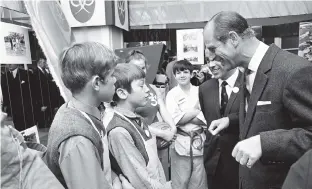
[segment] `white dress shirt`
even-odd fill
[[[11,71],[14,78],[16,78],[17,73],[18,69],[17,67],[15,70]]]
[[[222,87],[221,85],[223,81],[226,81],[227,83],[226,87],[225,85],[226,91],[228,98],[229,99],[233,89],[239,73],[238,69],[236,69],[234,73],[227,79],[226,80],[218,79],[219,83],[219,103],[221,108],[221,93]]]
[[[269,46],[265,44],[262,42],[260,42],[260,43],[248,65],[248,69],[250,70],[250,74],[246,76],[246,87],[249,92],[249,94],[251,94],[253,87],[253,86],[257,72],[258,69],[261,62],[269,47]],[[247,111],[248,107],[248,103],[246,98],[245,101],[245,111]]]
[[[260,43],[248,65],[248,69],[252,72],[246,77],[246,87],[248,90],[250,94],[251,94],[253,86],[257,72],[259,66],[263,58],[269,47],[269,46],[265,44],[262,42],[260,42]]]

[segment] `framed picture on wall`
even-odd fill
[[[0,63],[3,64],[31,64],[30,44],[29,43],[28,29],[24,27],[12,24],[4,23],[5,22],[0,22],[0,29],[1,27],[0,34]]]
[[[298,55],[307,59],[310,61],[312,61],[312,22],[301,22],[299,28],[299,48]]]
[[[185,59],[192,63],[194,65],[200,65],[204,64],[204,52],[203,33],[203,29],[188,29],[184,30],[177,30],[177,60],[180,60]]]

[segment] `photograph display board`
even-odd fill
[[[0,29],[1,27],[0,34],[0,63],[3,64],[31,64],[31,57],[29,41],[28,30],[27,28],[21,26],[0,22]]]
[[[185,59],[189,61],[193,64],[204,64],[204,50],[203,33],[203,29],[187,29],[185,30],[177,30],[177,60],[181,60]]]
[[[312,61],[312,22],[301,22],[299,28],[299,46],[298,55],[307,59],[310,61]]]

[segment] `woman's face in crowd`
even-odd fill
[[[145,61],[142,59],[138,59],[140,60],[130,60],[132,61],[128,62],[136,65],[141,68],[144,72],[146,75],[147,70]]]

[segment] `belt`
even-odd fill
[[[190,158],[191,170],[189,179],[191,178],[193,169],[193,151],[192,147],[197,148],[195,149],[201,150],[203,147],[203,142],[204,142],[202,137],[201,136],[201,135],[204,131],[204,129],[202,128],[199,129],[194,131],[188,132],[186,132],[182,130],[178,127],[177,130],[177,134],[179,134],[183,136],[189,136],[190,138]],[[195,141],[195,137],[198,136],[199,136],[200,141],[200,145],[197,147],[194,146],[193,143]]]

